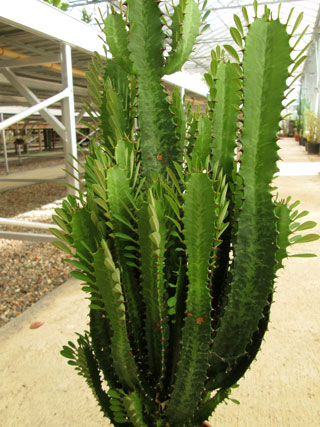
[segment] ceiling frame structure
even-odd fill
[[[6,139],[4,130],[10,126],[19,122],[34,113],[39,112],[44,119],[59,135],[64,143],[64,149],[66,161],[67,181],[69,185],[68,190],[70,194],[77,194],[80,182],[77,170],[77,151],[73,86],[71,47],[62,43],[60,60],[61,64],[61,77],[63,90],[47,99],[40,101],[37,97],[9,67],[1,67],[0,71],[7,80],[15,87],[31,106],[25,110],[10,117],[5,120],[3,118],[3,113],[1,113],[0,129],[3,148],[3,153],[6,173],[9,174],[9,168],[6,144]],[[0,238],[34,241],[50,242],[55,239],[50,235],[35,233],[14,232],[0,231]],[[8,220],[4,218],[0,218],[0,225],[8,225],[50,229],[51,225],[40,223],[36,224],[23,222],[16,220]],[[46,108],[62,100],[62,122]]]
[[[77,158],[75,123],[74,119],[75,113],[74,106],[72,73],[71,60],[71,47],[65,44],[61,44],[61,57],[55,58],[54,63],[61,62],[62,82],[63,90],[46,99],[41,101],[32,91],[11,69],[10,65],[7,60],[4,67],[1,63],[0,72],[8,81],[26,100],[30,104],[29,108],[8,118],[0,123],[0,130],[4,130],[10,126],[19,122],[35,113],[39,112],[46,122],[48,122],[61,138],[64,143],[65,153],[66,157],[70,153]],[[50,112],[47,107],[60,101],[63,101],[62,110],[62,122]],[[47,58],[39,63],[39,57],[35,62],[26,60],[18,60],[19,62],[13,60],[13,67],[23,67],[31,65],[48,64]],[[71,190],[74,194],[79,186],[77,178],[68,174],[67,180],[69,184],[76,188]],[[73,170],[76,165],[76,160],[72,158],[66,163],[67,171],[74,172]],[[4,159],[6,171],[9,172],[8,158],[6,154],[6,150],[4,150]]]
[[[30,108],[21,107],[21,111],[14,115],[4,119],[0,124],[1,131],[25,118],[37,113],[56,131],[64,143],[64,149],[66,160],[66,168],[70,173],[67,177],[68,182],[74,189],[69,192],[76,192],[79,185],[76,175],[73,179],[76,166],[77,150],[75,124],[75,94],[87,95],[85,73],[94,51],[104,53],[98,31],[67,15],[58,9],[48,4],[38,0],[11,0],[1,8],[0,23],[2,31],[0,38],[0,84],[10,84]],[[78,52],[84,66],[82,70],[72,68],[72,49]],[[61,118],[52,113],[48,107],[55,105],[59,107],[60,102]],[[6,150],[3,151],[6,172],[9,172],[8,160]],[[60,29],[61,25],[71,29],[64,37]],[[80,85],[74,91],[73,76]],[[5,87],[2,97],[6,98]],[[52,53],[45,48],[47,44]],[[5,113],[5,105],[1,111]],[[30,15],[37,18],[32,18],[30,23]],[[4,136],[1,143],[5,144]],[[24,42],[30,39],[32,43]],[[33,9],[32,15],[28,12]],[[84,113],[78,112],[82,117]],[[77,37],[81,33],[81,38]]]
[[[74,19],[55,8],[38,0],[11,0],[1,9],[0,22],[0,94],[3,101],[0,111],[0,132],[3,148],[3,153],[6,172],[9,172],[6,144],[5,129],[21,120],[39,113],[44,121],[58,133],[64,144],[64,153],[66,161],[67,179],[71,194],[77,193],[79,186],[79,180],[77,174],[77,157],[76,124],[83,116],[80,106],[79,95],[87,96],[85,72],[95,50],[103,53],[102,44],[98,31]],[[53,241],[52,236],[36,233],[28,233],[0,231],[0,238],[39,241]],[[56,26],[57,22],[74,30],[70,35],[64,37]],[[38,21],[30,22],[28,10],[31,8]],[[14,103],[15,115],[9,112],[8,99]],[[29,226],[20,221],[12,220],[9,225],[20,226]],[[0,217],[0,225],[8,226],[8,219]],[[24,101],[24,106],[18,107],[16,102],[17,96]],[[35,228],[48,228],[52,225],[38,223]],[[76,58],[76,68],[72,67],[72,55]],[[74,35],[78,33],[82,35],[82,40],[78,40]],[[75,112],[75,96],[77,100],[77,106],[78,118]],[[55,110],[49,109],[49,106],[55,107]]]

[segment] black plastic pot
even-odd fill
[[[309,154],[319,154],[320,144],[319,142],[315,143],[307,142],[306,145],[306,150],[308,153]]]
[[[299,139],[299,145],[305,146],[307,141],[306,138],[305,138],[301,136]]]

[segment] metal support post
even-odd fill
[[[6,139],[5,135],[5,131],[3,128],[1,131],[1,136],[3,148],[3,153],[5,168],[6,173],[9,174],[9,169],[7,152]],[[0,121],[2,122],[4,120],[3,113],[0,113]]]
[[[22,165],[21,149],[21,145],[19,144],[17,145],[18,151],[19,164]]]
[[[39,147],[39,151],[42,152],[42,137],[41,130],[39,127],[38,132],[38,137]]]
[[[315,52],[315,61],[316,85],[316,90],[315,97],[316,95],[315,108],[315,113],[319,119],[320,117],[320,42],[319,35],[317,35],[317,38],[315,42],[315,48],[314,46]]]
[[[76,138],[75,117],[72,70],[71,47],[68,45],[63,44],[61,47],[62,82],[64,88],[69,90],[69,95],[62,102],[62,115],[63,123],[66,128],[64,142],[64,148],[66,164],[66,169],[68,172],[67,182],[75,189],[68,187],[69,194],[77,195],[79,187],[78,165],[75,159],[77,159],[77,145]]]
[[[181,101],[182,105],[184,104],[185,90],[185,88],[183,87],[180,88]]]

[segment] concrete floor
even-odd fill
[[[277,290],[272,310],[270,327],[257,359],[231,396],[241,402],[239,406],[232,403],[219,406],[210,424],[217,427],[318,427],[320,423],[320,360],[320,291],[319,287],[320,267],[318,258],[292,258],[287,261],[285,270],[281,271],[277,284]],[[85,383],[59,354],[61,346],[74,337],[74,332],[81,332],[86,328],[87,302],[81,292],[77,281],[71,280],[44,297],[27,311],[0,329],[0,366],[1,378],[0,401],[0,427],[94,427],[111,425],[101,415],[93,398]],[[285,164],[296,163],[301,165],[283,166],[296,171],[295,177],[281,167],[281,175],[276,181],[281,196],[285,197],[290,194],[301,201],[300,210],[310,210],[308,219],[320,222],[320,174],[309,175],[311,164],[319,163],[319,156],[310,156],[292,139],[282,139],[281,143],[281,156]],[[312,252],[320,254],[320,242],[316,241],[297,248],[300,252]],[[37,329],[30,329],[30,324],[37,321],[45,323]],[[314,231],[320,233],[320,226]]]

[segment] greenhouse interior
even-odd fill
[[[320,108],[320,0],[1,0],[0,13],[0,364],[1,376],[0,425],[4,427],[96,427],[100,426],[167,427],[191,426],[240,427],[317,427],[320,423],[320,288]]]

